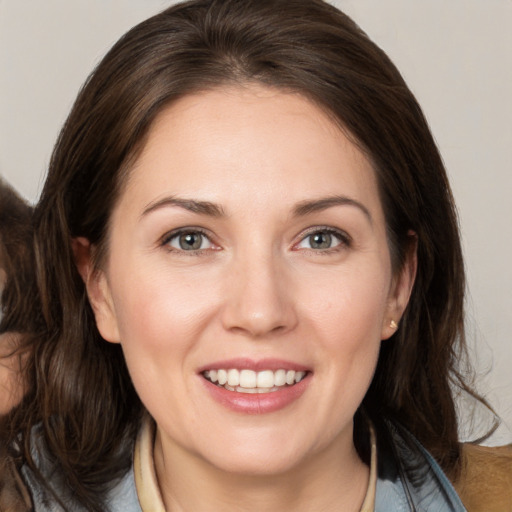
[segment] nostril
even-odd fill
[[[227,308],[223,315],[223,322],[225,329],[233,333],[247,336],[253,338],[260,338],[275,335],[279,335],[289,331],[296,325],[296,316],[290,306],[284,307],[280,306],[276,306],[266,311],[253,311],[249,311],[243,305],[239,304]]]

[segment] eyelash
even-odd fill
[[[335,238],[339,243],[333,247],[329,247],[324,249],[304,248],[308,252],[325,255],[334,253],[351,246],[352,241],[349,235],[343,231],[326,226],[316,226],[300,234],[300,241],[293,245],[293,250],[300,250],[299,245],[309,238],[317,234],[321,234],[328,235]],[[183,255],[199,255],[211,250],[219,250],[210,248],[206,249],[200,249],[187,250],[170,246],[171,241],[183,235],[199,235],[208,240],[210,244],[215,245],[208,233],[204,230],[200,228],[182,228],[169,232],[162,238],[161,243],[168,251]]]

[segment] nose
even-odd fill
[[[239,333],[251,338],[262,338],[285,333],[293,329],[297,323],[297,312],[294,304],[292,288],[287,277],[287,272],[279,258],[271,255],[260,255],[254,254],[250,256],[240,257],[231,270],[228,283],[222,315],[222,320],[224,328],[232,332]]]

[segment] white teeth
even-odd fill
[[[227,371],[222,369],[217,371],[217,376],[218,384],[220,385],[222,385],[226,384],[227,380]]]
[[[257,377],[257,387],[260,388],[272,388],[274,385],[274,372],[270,370],[264,370],[266,371],[258,372]]]
[[[299,371],[300,372],[296,372],[295,377],[295,379],[294,379],[296,383],[300,382],[304,377],[305,376],[305,372]]]
[[[240,382],[240,373],[238,370],[234,369],[229,369],[227,373],[227,382],[229,386],[235,387],[239,386]]]
[[[238,392],[250,394],[254,394],[258,393],[259,390],[256,388],[255,387],[249,388],[237,387],[236,390]]]
[[[212,382],[224,387],[229,390],[244,393],[263,393],[274,392],[286,385],[290,386],[299,382],[305,377],[307,372],[280,369],[276,371],[268,370],[257,372],[247,369],[240,370],[231,368],[231,369],[210,370],[203,372],[204,377]]]
[[[257,384],[257,375],[255,371],[245,369],[240,372],[240,384],[239,382],[240,387],[245,388],[256,388]]]
[[[286,371],[284,370],[279,370],[275,372],[274,377],[274,382],[275,386],[284,386],[286,383]]]
[[[238,387],[234,390],[241,393],[251,394],[266,393],[278,391],[279,389],[278,387],[266,388],[246,388]]]

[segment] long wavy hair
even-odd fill
[[[382,345],[376,373],[363,404],[371,418],[385,416],[404,425],[426,446],[447,473],[456,477],[461,462],[452,389],[471,391],[460,372],[459,362],[465,351],[463,307],[465,280],[456,212],[445,169],[421,109],[393,63],[350,18],[322,0],[193,0],[172,7],[136,26],[117,42],[86,81],[59,136],[35,216],[36,255],[40,294],[47,335],[33,344],[29,399],[17,410],[15,430],[23,458],[35,469],[30,452],[30,431],[39,424],[42,439],[75,496],[90,510],[104,510],[103,493],[129,467],[131,445],[144,410],[132,385],[119,345],[104,342],[99,334],[83,283],[75,266],[71,244],[73,237],[85,237],[95,246],[98,266],[108,250],[110,216],[130,169],[142,149],[152,121],[162,109],[183,96],[228,85],[258,83],[275,89],[299,93],[325,110],[366,154],[373,164],[386,217],[389,247],[395,272],[403,265],[412,229],[417,235],[418,272],[409,304],[396,334]]]

